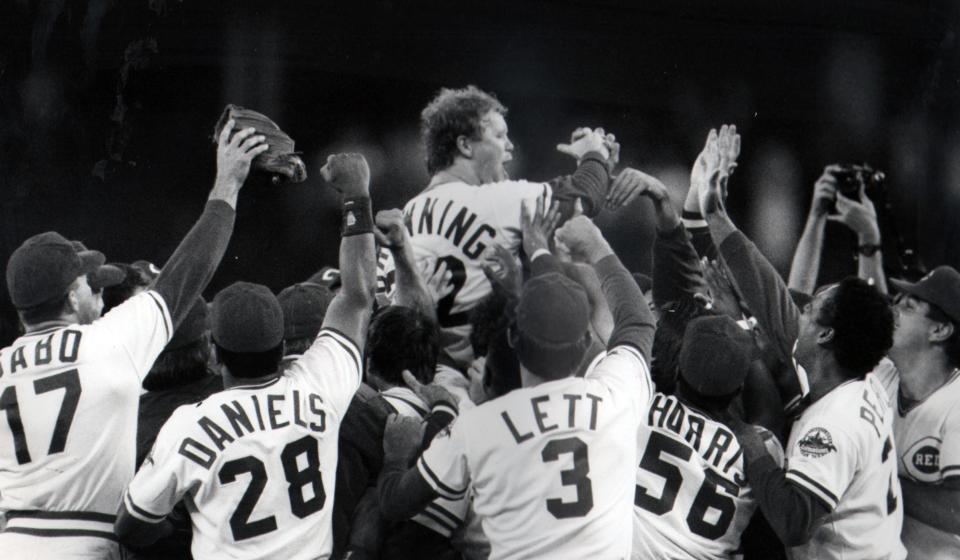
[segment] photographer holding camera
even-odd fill
[[[842,223],[852,230],[858,237],[856,252],[858,263],[858,276],[874,285],[883,293],[887,293],[887,284],[883,268],[880,231],[876,210],[873,203],[866,194],[866,182],[882,180],[882,175],[866,166],[833,164],[827,166],[815,184],[813,200],[803,233],[792,261],[789,279],[789,288],[809,295],[815,291],[824,236],[825,225],[829,221]]]

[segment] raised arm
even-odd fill
[[[782,359],[789,360],[798,332],[800,311],[793,302],[788,290],[782,279],[772,265],[732,222],[726,212],[722,202],[727,176],[720,171],[727,168],[722,158],[724,150],[720,145],[721,140],[729,143],[729,129],[725,126],[719,135],[716,130],[711,130],[706,148],[707,184],[700,187],[700,197],[701,212],[707,223],[714,243],[718,248],[737,287],[747,306],[767,334]]]
[[[436,306],[434,299],[418,269],[412,246],[409,242],[408,232],[404,225],[404,219],[401,209],[392,209],[378,212],[375,219],[376,225],[374,233],[379,244],[390,251],[394,260],[396,285],[393,303],[400,306],[409,307],[418,311],[435,322],[437,321]]]
[[[376,283],[376,257],[373,231],[374,227],[369,190],[370,171],[366,161],[361,154],[350,153],[331,155],[321,170],[321,176],[344,195],[342,236],[339,258],[342,288],[330,303],[322,327],[336,330],[353,341],[362,353],[364,346],[367,326],[372,312]]]
[[[829,211],[833,205],[836,197],[836,180],[834,173],[840,169],[839,165],[834,164],[826,167],[823,173],[815,183],[813,199],[804,230],[792,260],[788,283],[788,288],[807,294],[812,294],[815,290],[820,264],[826,222]]]
[[[861,184],[859,192],[859,200],[847,197],[838,191],[836,201],[837,215],[828,215],[827,220],[842,223],[852,230],[857,236],[857,243],[858,277],[865,280],[884,294],[888,293],[886,278],[883,268],[883,264],[881,248],[881,236],[875,207],[865,192],[865,185]]]
[[[214,185],[203,213],[191,230],[187,234],[164,266],[153,289],[162,296],[170,313],[175,329],[184,319],[193,303],[210,281],[225,252],[233,230],[238,194],[249,173],[251,160],[268,149],[264,136],[255,134],[255,129],[249,128],[233,133],[235,122],[231,119],[223,128],[219,136],[217,152],[217,173]]]
[[[578,168],[573,175],[558,177],[548,182],[552,188],[553,199],[559,202],[561,214],[565,220],[574,215],[574,206],[579,198],[585,214],[593,216],[600,212],[606,201],[610,181],[609,168],[610,151],[606,142],[607,138],[602,129],[592,130],[585,128],[575,130],[570,144],[558,144],[557,150],[577,159]]]
[[[655,325],[655,320],[643,295],[633,278],[614,253],[598,228],[586,216],[579,216],[570,220],[559,229],[555,235],[558,244],[562,243],[569,251],[575,261],[591,263],[596,270],[607,302],[613,317],[614,327],[608,343],[608,348],[613,348],[619,345],[630,345],[635,347],[649,363]]]

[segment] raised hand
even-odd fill
[[[404,370],[402,376],[407,386],[431,408],[440,403],[445,403],[455,407],[459,405],[459,399],[449,391],[443,387],[435,383],[425,384],[420,383],[411,372]]]
[[[419,451],[425,427],[421,420],[402,416],[393,413],[388,416],[386,421],[383,439],[383,444],[385,459],[398,460],[408,463]]]
[[[448,270],[446,263],[442,262],[431,271],[434,262],[428,261],[422,266],[421,275],[425,279],[426,288],[435,302],[437,302],[451,293],[454,287],[452,283],[452,272]]]
[[[327,161],[320,171],[323,178],[346,197],[369,197],[370,169],[363,155],[356,153],[343,153],[328,156]]]
[[[727,183],[737,166],[737,159],[740,153],[740,138],[735,125],[722,125],[718,137],[718,148],[720,156],[720,173],[719,177],[722,189],[722,197],[721,202],[726,201],[727,191]]]
[[[569,252],[572,259],[577,262],[595,263],[613,252],[597,226],[588,217],[580,215],[572,218],[556,230],[555,237],[558,244],[562,244]]]
[[[522,276],[516,260],[512,254],[502,246],[494,244],[487,249],[482,256],[483,260],[481,267],[485,275],[492,284],[501,286],[508,293],[519,296],[522,288]]]
[[[859,201],[845,196],[841,192],[836,192],[836,203],[837,215],[827,215],[828,220],[844,224],[857,234],[861,244],[877,244],[881,241],[877,215],[874,205],[865,192],[865,187],[861,185],[859,193]]]
[[[721,171],[721,159],[718,135],[716,129],[711,129],[705,147],[695,165],[695,169],[691,176],[691,190],[696,186],[701,215],[705,216],[722,209],[723,193],[720,179]],[[696,183],[693,182],[696,175]]]
[[[549,240],[560,221],[560,215],[558,202],[554,200],[548,211],[545,207],[545,196],[539,196],[534,205],[535,209],[532,213],[527,204],[521,204],[521,225],[523,249],[529,257],[533,256],[534,252],[540,249],[549,249]]]
[[[574,157],[578,163],[589,152],[595,151],[601,153],[605,160],[609,160],[610,152],[605,142],[606,136],[603,130],[599,128],[595,130],[581,127],[574,131],[572,135],[570,144],[558,144],[556,149],[560,152]]]
[[[639,196],[647,196],[657,202],[663,202],[669,198],[668,190],[657,178],[632,168],[626,168],[617,175],[606,199],[606,205],[608,209],[615,209],[624,207],[631,203]]]
[[[605,138],[604,143],[610,154],[607,160],[608,170],[612,170],[618,165],[620,157],[620,144],[617,142],[614,134],[608,133]]]
[[[249,173],[252,160],[258,155],[268,150],[269,146],[265,142],[266,137],[262,135],[255,135],[255,128],[248,128],[238,131],[234,134],[235,121],[231,118],[224,126],[219,135],[217,151],[217,165],[216,186],[236,192],[241,188]]]
[[[376,240],[380,246],[393,250],[398,250],[404,247],[407,236],[402,211],[398,209],[391,209],[387,210],[382,210],[377,213],[375,219],[376,228],[374,232]]]
[[[823,174],[816,180],[810,213],[816,216],[822,217],[827,215],[833,207],[837,197],[837,183],[835,173],[842,170],[841,166],[837,164],[832,164],[825,167]]]

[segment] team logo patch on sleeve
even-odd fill
[[[836,447],[833,443],[831,434],[826,429],[815,427],[808,431],[797,443],[798,448],[803,456],[818,458],[823,456],[833,451],[837,451]]]
[[[914,479],[921,482],[932,483],[941,481],[940,466],[940,453],[941,439],[932,436],[928,436],[919,440],[909,447],[907,451],[902,456],[904,465],[909,475]]]

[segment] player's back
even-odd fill
[[[682,402],[676,397],[659,393],[654,396],[647,416],[637,433],[640,458],[636,472],[636,490],[634,498],[634,538],[633,559],[668,559],[693,558],[702,560],[728,558],[739,548],[741,534],[749,522],[756,506],[744,473],[743,455],[737,439],[724,424]]]
[[[521,240],[520,212],[523,201],[534,201],[540,196],[550,197],[550,187],[543,183],[532,183],[524,181],[505,181],[477,186],[456,182],[436,185],[418,194],[404,206],[404,216],[418,262],[430,262],[436,267],[443,263],[451,274],[453,290],[438,302],[438,321],[445,332],[457,338],[460,344],[447,349],[456,359],[469,361],[469,344],[466,338],[469,334],[468,311],[491,292],[491,287],[482,270],[482,254],[486,248],[495,244],[507,248],[515,257],[518,253]]]
[[[162,300],[156,293],[148,292],[132,298],[91,325],[59,325],[26,334],[0,352],[0,473],[0,507],[10,520],[6,532],[59,537],[78,530],[113,540],[113,523],[124,489],[134,474],[136,426],[140,383],[169,337],[170,319]]]
[[[832,509],[807,544],[792,549],[793,558],[829,559],[878,558],[901,559],[906,555],[900,539],[903,515],[892,424],[892,411],[887,407],[885,392],[881,382],[871,374],[864,380],[855,380],[844,383],[810,406],[801,416],[792,428],[787,447],[787,479],[803,487]]]
[[[331,524],[340,422],[359,383],[360,353],[350,340],[331,330],[323,329],[311,348],[279,376],[258,385],[242,385],[226,389],[199,403],[178,408],[157,437],[156,444],[134,479],[125,498],[127,509],[148,521],[162,519],[181,498],[186,502],[193,528],[192,554],[196,558],[316,558],[329,556],[333,543]]]
[[[633,466],[636,460],[636,427],[649,396],[649,378],[642,363],[634,362],[633,371],[622,371],[616,385],[604,379],[571,377],[516,390],[463,413],[452,430],[466,430],[466,458],[474,492],[474,509],[491,544],[491,558],[627,558],[630,549]],[[620,347],[616,352],[631,352]]]

